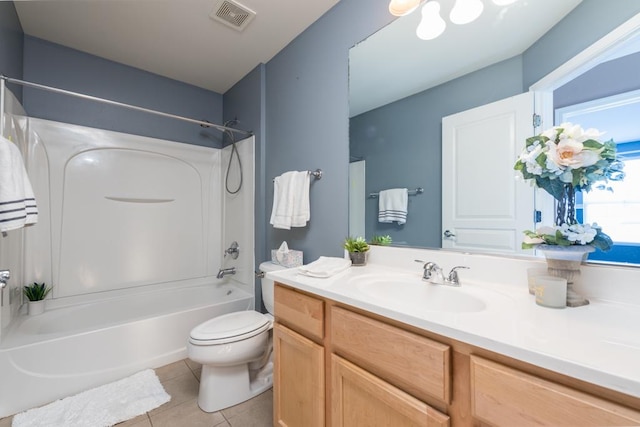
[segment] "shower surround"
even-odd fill
[[[1,310],[0,355],[0,418],[125,376],[143,369],[157,367],[186,357],[186,343],[190,329],[207,318],[233,311],[252,309],[254,305],[253,209],[254,187],[254,137],[237,142],[243,168],[243,189],[237,194],[227,194],[223,186],[231,148],[215,149],[7,114],[5,134],[12,132],[23,151],[39,208],[39,223],[0,240],[0,262],[18,271],[5,293]],[[36,281],[54,285],[45,314],[27,318],[19,291],[22,285]],[[223,256],[223,249],[236,240],[242,250],[237,260]],[[221,280],[215,278],[218,269],[234,266],[239,273]],[[229,180],[240,178],[233,162]]]

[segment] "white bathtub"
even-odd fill
[[[20,316],[6,330],[0,343],[0,418],[122,378],[147,368],[154,368],[186,358],[186,345],[190,330],[196,325],[215,316],[235,311],[253,309],[253,296],[236,286],[213,279],[207,282],[202,280],[154,290],[148,289],[106,298],[99,301],[52,308],[37,316]]]

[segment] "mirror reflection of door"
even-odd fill
[[[365,160],[357,160],[349,163],[349,233],[352,237],[365,237],[365,201],[366,197],[365,190],[365,168],[366,164]]]
[[[640,127],[637,120],[640,115],[640,90],[636,90],[556,109],[555,116],[556,123],[569,122],[580,124],[584,128],[595,128],[603,132],[602,140],[613,139],[616,143],[619,156],[624,160],[625,180],[609,183],[612,191],[605,189],[597,189],[577,195],[577,213],[579,220],[588,223],[596,222],[614,241],[614,247],[608,252],[599,251],[590,255],[589,260],[640,263],[640,190]]]
[[[442,247],[486,252],[521,253],[522,230],[534,229],[534,205],[533,188],[521,180],[516,180],[513,165],[523,146],[523,141],[533,134],[533,92],[519,95],[442,118],[442,226],[443,234]]]

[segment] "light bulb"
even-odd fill
[[[500,6],[506,6],[514,3],[519,0],[492,0],[495,5]]]
[[[456,0],[456,2],[450,13],[450,20],[455,24],[463,25],[474,21],[480,16],[484,8],[484,5],[481,0]]]
[[[408,14],[414,11],[420,4],[421,0],[391,0],[389,4],[389,11],[392,15],[397,16],[403,16]]]
[[[417,37],[423,40],[431,40],[436,38],[443,33],[446,27],[446,24],[444,20],[440,15],[440,5],[437,1],[429,0],[423,7],[421,12],[422,18],[416,30]]]

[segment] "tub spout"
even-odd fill
[[[220,269],[216,277],[219,279],[223,278],[228,275],[232,275],[236,274],[236,270],[235,267],[229,267],[231,268],[221,269]]]

